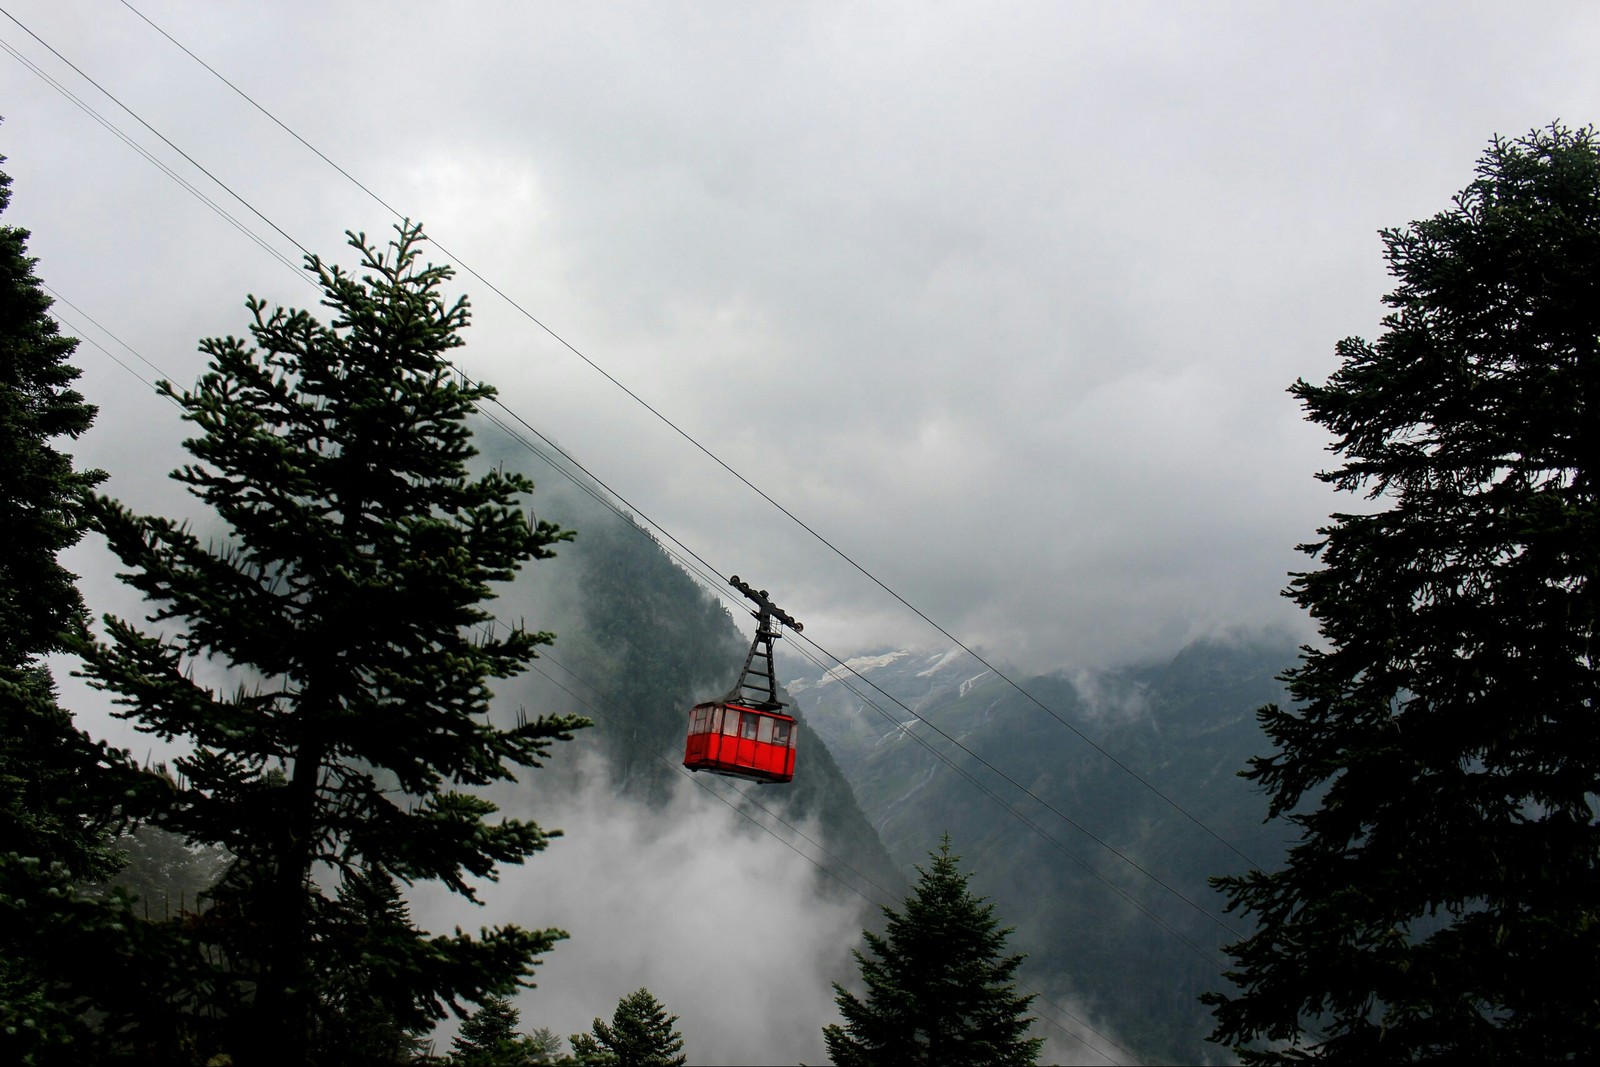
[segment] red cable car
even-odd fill
[[[757,604],[757,630],[738,683],[723,700],[697,704],[690,713],[684,765],[692,771],[707,770],[720,775],[751,780],[762,784],[785,783],[794,779],[796,720],[781,710],[785,705],[778,700],[772,653],[773,642],[782,636],[774,620],[799,632],[803,627],[771,602],[765,590],[756,591],[735,576],[729,582]]]

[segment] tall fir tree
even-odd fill
[[[1324,640],[1284,676],[1296,706],[1263,708],[1258,716],[1275,749],[1244,772],[1270,795],[1269,818],[1283,819],[1299,833],[1282,870],[1218,879],[1232,909],[1254,917],[1258,932],[1231,947],[1235,993],[1210,995],[1218,1023],[1211,1040],[1236,1047],[1248,1062],[1282,1062],[1307,1056],[1334,1062],[1600,1062],[1600,830],[1595,797],[1600,775],[1600,652],[1595,638],[1600,585],[1600,149],[1595,130],[1551,126],[1515,140],[1494,139],[1451,210],[1382,235],[1395,286],[1377,343],[1351,338],[1338,344],[1341,365],[1323,387],[1297,381],[1290,391],[1332,435],[1343,465],[1318,477],[1376,503],[1359,514],[1337,514],[1305,550],[1322,568],[1293,575],[1287,594],[1317,619]]]
[[[69,362],[78,342],[61,334],[27,248],[28,230],[0,225],[0,472],[0,692],[0,1060],[23,1063],[82,1060],[90,1033],[83,1012],[99,1006],[94,973],[126,947],[117,936],[125,921],[122,901],[87,899],[74,888],[82,881],[106,877],[118,867],[110,838],[147,784],[124,754],[89,738],[60,705],[43,656],[64,650],[84,621],[85,609],[74,579],[57,556],[78,541],[84,529],[84,495],[105,476],[100,471],[79,469],[56,445],[88,431],[97,411],[72,386],[80,372]],[[0,213],[9,207],[11,178],[0,172]]]
[[[992,904],[973,894],[946,835],[928,868],[917,867],[920,877],[900,912],[884,907],[887,937],[863,932],[871,957],[855,952],[865,989],[864,999],[835,983],[836,1002],[845,1022],[823,1028],[830,1060],[840,1067],[894,1067],[918,1065],[1030,1065],[1036,1061],[1043,1039],[1025,1037],[1033,1020],[1026,1014],[1034,995],[1019,995],[1013,979],[1024,956],[1003,954],[1012,928],[1001,928]]]
[[[475,789],[539,765],[551,746],[588,722],[575,716],[525,718],[503,728],[490,718],[491,683],[522,671],[551,634],[496,625],[485,604],[527,561],[548,558],[567,533],[520,510],[533,483],[511,472],[469,477],[472,442],[464,419],[493,389],[460,379],[447,360],[468,321],[467,301],[440,294],[452,270],[423,262],[421,228],[406,223],[383,250],[352,233],[361,275],[307,258],[332,321],[248,298],[250,341],[230,336],[201,342],[211,366],[192,391],[161,385],[199,431],[186,445],[194,459],[173,474],[220,519],[221,533],[204,540],[183,523],[136,515],[104,496],[92,499],[91,518],[128,570],[122,577],[147,596],[159,636],[108,616],[108,640],[84,648],[85,675],[115,697],[137,728],[193,746],[174,766],[181,781],[155,822],[193,842],[222,846],[236,859],[191,931],[213,965],[191,1010],[189,1046],[245,1064],[341,1063],[341,1050],[318,1043],[319,1024],[344,986],[322,971],[325,959],[340,958],[343,973],[382,973],[388,1010],[412,1006],[431,1018],[515,988],[563,932],[507,926],[431,938],[403,920],[376,922],[322,886],[436,881],[475,901],[469,878],[484,879],[544,848],[551,835],[529,820],[504,818]]]
[[[597,1017],[589,1034],[574,1034],[571,1039],[574,1057],[579,1064],[602,1064],[617,1067],[679,1067],[687,1061],[683,1051],[683,1038],[676,1028],[678,1016],[668,1015],[666,1009],[646,987],[622,997],[609,1024]]]

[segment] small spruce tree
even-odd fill
[[[109,639],[83,648],[86,677],[113,694],[137,728],[193,746],[174,766],[181,778],[155,822],[191,842],[221,846],[235,858],[203,917],[174,932],[202,945],[211,971],[191,984],[195,999],[179,1012],[199,1032],[184,1046],[246,1064],[338,1063],[341,1049],[318,1045],[319,1022],[344,985],[321,962],[340,957],[343,974],[386,974],[385,1010],[419,1009],[433,1019],[526,982],[538,957],[565,934],[510,926],[431,938],[407,921],[378,921],[323,889],[328,883],[436,881],[475,901],[469,878],[484,879],[544,848],[551,835],[530,821],[504,818],[475,789],[539,765],[551,746],[588,721],[572,716],[540,717],[503,728],[489,717],[490,683],[520,673],[551,634],[496,626],[483,602],[530,560],[547,558],[568,534],[522,510],[533,483],[513,472],[470,477],[468,413],[493,390],[461,379],[447,360],[469,318],[465,299],[447,303],[440,291],[451,270],[423,262],[421,228],[405,223],[385,250],[350,235],[364,272],[358,277],[308,256],[332,321],[248,298],[250,341],[230,336],[201,342],[211,367],[192,391],[161,385],[199,431],[186,445],[194,459],[173,474],[220,519],[221,533],[204,540],[180,522],[136,515],[108,498],[93,497],[89,514],[154,610],[155,635],[117,617],[105,619]]]
[[[526,1045],[529,1055],[529,1062],[537,1065],[570,1062],[563,1055],[564,1039],[550,1027],[536,1027],[526,1035]]]
[[[545,1050],[536,1047],[534,1040],[518,1032],[520,1014],[510,1001],[501,997],[490,996],[485,998],[480,1008],[463,1020],[457,1035],[452,1041],[452,1054],[450,1060],[452,1067],[519,1067],[549,1061],[541,1057]]]
[[[993,913],[994,905],[972,894],[946,834],[928,869],[917,867],[920,877],[901,913],[886,907],[887,937],[863,932],[871,957],[854,953],[866,988],[864,1000],[835,983],[836,1001],[845,1022],[823,1028],[830,1060],[841,1067],[884,1067],[888,1065],[1029,1065],[1035,1062],[1043,1039],[1025,1037],[1033,1020],[1026,1013],[1034,995],[1018,995],[1013,977],[1024,956],[1003,954],[1011,928],[1001,928]]]
[[[396,880],[379,869],[352,872],[341,880],[316,962],[317,997],[313,1007],[311,1047],[345,1067],[384,1067],[409,1060],[424,1047],[424,1037],[434,1023],[426,995],[405,971],[406,947],[422,935],[414,923]]]
[[[591,1034],[576,1034],[571,1039],[575,1058],[581,1064],[608,1064],[620,1067],[676,1067],[685,1063],[682,1035],[674,1028],[679,1016],[668,1015],[663,1005],[644,987],[621,998],[609,1025],[599,1018],[594,1019]]]

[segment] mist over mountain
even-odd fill
[[[599,500],[604,494],[578,472],[559,473],[501,434],[479,429],[485,462],[519,466],[537,480],[536,513],[576,531],[576,538],[502,592],[499,615],[559,633],[529,676],[503,695],[502,710],[582,712],[597,723],[501,802],[570,832],[524,870],[509,871],[483,914],[439,900],[439,919],[476,922],[488,917],[557,923],[572,933],[541,968],[540,987],[519,1000],[526,1022],[569,1032],[617,997],[645,983],[679,1014],[694,1062],[821,1060],[819,1027],[834,1017],[829,982],[854,979],[849,951],[879,918],[872,904],[897,904],[918,865],[946,831],[1028,958],[1022,980],[1047,998],[1036,1005],[1046,1062],[1198,1061],[1218,1058],[1198,995],[1221,984],[1220,945],[1238,938],[1205,879],[1245,867],[1237,851],[1270,866],[1285,847],[1280,832],[1263,827],[1264,803],[1236,773],[1264,745],[1253,710],[1283,696],[1275,675],[1295,660],[1295,641],[1288,635],[1201,639],[1167,661],[1104,671],[1065,670],[1024,679],[1021,686],[1067,723],[1061,723],[965,652],[886,649],[825,673],[781,642],[777,672],[800,723],[797,776],[791,785],[766,787],[684,772],[680,764],[688,708],[728,692],[748,648],[748,624],[688,574],[647,531]],[[740,1006],[707,995],[702,977],[709,970]],[[1186,816],[1133,777],[1136,773],[1182,807]]]
[[[856,886],[867,878],[898,890],[903,886],[826,745],[800,716],[797,746],[805,773],[786,786],[770,787],[688,772],[681,765],[689,709],[696,703],[725,696],[739,675],[750,641],[727,607],[672,560],[653,535],[605,503],[588,478],[558,475],[503,435],[479,433],[486,461],[520,465],[539,480],[534,505],[539,515],[576,532],[555,558],[532,567],[502,594],[502,617],[557,631],[557,642],[541,654],[536,671],[518,691],[527,707],[559,708],[593,717],[597,726],[578,735],[575,746],[602,759],[609,788],[645,806],[664,804],[685,779],[770,822],[769,812],[793,824],[814,819],[827,838],[830,855],[820,857],[829,877]]]
[[[541,964],[537,988],[516,998],[525,1025],[568,1034],[585,1030],[623,995],[646,985],[679,1017],[691,1063],[816,1062],[824,1058],[820,1027],[834,1019],[831,982],[848,979],[861,928],[877,920],[872,904],[896,901],[907,884],[860,809],[826,745],[800,718],[794,783],[770,787],[686,771],[681,765],[689,709],[697,702],[723,697],[738,677],[749,642],[728,609],[677,565],[650,534],[599,500],[599,488],[580,474],[561,475],[500,432],[480,426],[481,463],[524,469],[539,485],[530,503],[538,515],[575,532],[575,538],[501,588],[496,617],[558,634],[527,675],[500,687],[496,715],[578,713],[596,723],[554,751],[546,766],[493,796],[503,810],[564,831],[546,852],[486,888],[481,909],[437,889],[418,895],[419,916],[435,930],[501,920],[560,927],[570,934]]]
[[[688,708],[728,692],[744,660],[750,625],[687,573],[647,531],[599,500],[605,494],[579,472],[559,473],[497,430],[479,426],[480,464],[521,468],[539,483],[530,507],[576,535],[498,591],[497,618],[558,634],[528,674],[499,686],[494,715],[578,713],[595,719],[541,769],[493,795],[504,811],[565,832],[546,851],[484,889],[481,909],[434,887],[414,894],[419,922],[437,931],[507,921],[562,928],[572,936],[544,958],[536,987],[516,998],[525,1025],[573,1034],[642,984],[679,1016],[692,1063],[822,1061],[821,1027],[836,1018],[830,982],[853,982],[861,928],[881,924],[875,905],[899,903],[915,870],[945,831],[1028,959],[1021,978],[1048,999],[1035,1004],[1047,1062],[1201,1061],[1220,1055],[1203,1041],[1211,1023],[1195,997],[1221,984],[1218,946],[1237,937],[1212,919],[1220,910],[1205,878],[1245,867],[1236,853],[1132,778],[1135,771],[1245,855],[1271,866],[1285,843],[1260,823],[1265,806],[1235,774],[1264,745],[1252,711],[1282,694],[1274,676],[1295,659],[1292,639],[1200,640],[1167,662],[1097,672],[1065,670],[1021,681],[1030,694],[1121,762],[1125,770],[964,652],[881,649],[825,673],[781,642],[777,672],[800,723],[795,782],[770,788],[682,770]],[[127,594],[89,582],[91,604]]]
[[[1592,111],[1599,7],[1560,0],[1506,16],[1490,5],[864,5],[243,4],[35,2],[12,6],[2,153],[18,182],[6,222],[26,232],[98,418],[70,450],[116,500],[223,545],[230,533],[169,476],[194,428],[149,382],[195,383],[209,360],[194,340],[243,330],[242,297],[316,309],[300,254],[350,264],[338,235],[420,218],[473,313],[456,365],[633,502],[640,524],[608,508],[595,481],[554,470],[486,422],[477,426],[481,463],[525,470],[540,486],[527,505],[577,535],[498,590],[497,619],[557,635],[526,673],[495,685],[494,720],[577,712],[596,722],[493,797],[504,813],[566,834],[483,889],[482,908],[428,886],[413,890],[416,919],[435,933],[504,921],[567,930],[517,1004],[524,1025],[573,1034],[643,984],[679,1017],[691,1063],[821,1062],[834,982],[858,978],[850,954],[946,832],[1023,953],[1048,1062],[1221,1061],[1199,993],[1224,987],[1222,946],[1249,933],[1206,879],[1281,864],[1288,832],[1237,772],[1269,746],[1253,715],[1325,616],[1278,594],[1332,508],[1364,509],[1310,474],[1328,465],[1328,433],[1284,389],[1336,373],[1345,339],[1387,331],[1391,227],[1439,209],[1493,133],[1510,134]],[[789,656],[778,665],[800,723],[796,780],[771,788],[683,771],[688,709],[729,691],[750,639],[739,598],[699,584],[645,527],[770,590],[869,681]],[[172,760],[195,735],[140,734],[62,650],[45,657],[73,723],[149,765]],[[150,609],[94,534],[61,553],[91,612],[147,620]],[[158,839],[132,882],[152,899],[191,900],[225,853],[182,875],[183,841]],[[201,686],[240,693],[259,677],[217,655],[184,664]],[[931,646],[929,622],[1010,665],[1026,694],[968,655]],[[1234,625],[1295,627],[1294,637],[1196,638]],[[393,76],[422,40],[442,77]],[[1579,828],[1593,829],[1593,794],[1581,794]],[[1544,866],[1507,862],[1533,889]],[[1521,626],[1496,626],[1518,661]]]
[[[964,653],[888,650],[849,661],[866,683],[839,668],[822,675],[791,662],[790,690],[816,730],[828,744],[890,854],[903,866],[922,861],[944,832],[976,872],[973,883],[1017,929],[1012,946],[1030,954],[1021,978],[1146,1061],[1198,1062],[1220,1055],[1203,1041],[1211,1021],[1196,997],[1222,983],[1220,946],[1238,937],[1205,879],[1245,868],[1241,854],[1270,866],[1283,850],[1282,830],[1263,827],[1264,802],[1236,773],[1265,744],[1253,715],[1256,706],[1283,698],[1275,675],[1295,660],[1291,639],[1196,641],[1169,661],[1104,672],[1066,672],[1018,680],[1064,724]],[[1136,779],[1137,774],[1182,808],[1187,816]],[[1081,1062],[1107,1062],[1079,1046]]]

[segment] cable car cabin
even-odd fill
[[[782,712],[773,662],[773,644],[780,636],[779,623],[799,632],[803,626],[771,602],[765,590],[755,590],[734,575],[729,583],[758,605],[752,613],[758,624],[738,682],[723,700],[696,704],[691,711],[684,763],[692,771],[707,770],[723,776],[743,778],[765,784],[791,782],[794,776],[796,719]]]
[[[707,770],[721,775],[748,779],[762,783],[787,783],[793,779],[795,763],[795,718],[780,711],[763,710],[729,702],[709,702],[696,705],[691,712],[684,765],[694,771]]]

